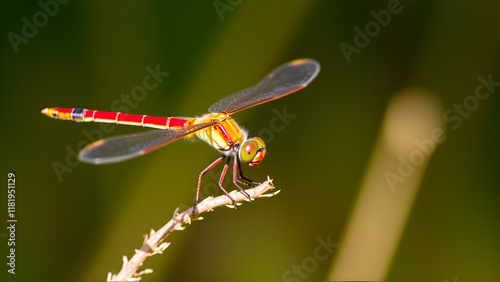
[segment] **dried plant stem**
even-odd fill
[[[192,220],[198,220],[202,219],[199,215],[205,212],[210,211],[217,207],[224,206],[234,207],[231,200],[226,195],[215,197],[211,197],[207,198],[198,204],[196,212],[193,217],[193,206],[180,214],[176,213],[170,221],[157,231],[152,230],[149,236],[146,235],[144,244],[133,256],[129,261],[125,255],[123,258],[123,266],[119,273],[115,275],[108,272],[107,281],[136,281],[140,280],[142,274],[152,273],[152,270],[148,269],[138,272],[138,269],[148,257],[158,253],[162,253],[166,249],[170,243],[161,243],[173,230],[183,230],[186,223],[190,224]],[[245,190],[252,199],[275,196],[279,191],[268,194],[263,194],[275,188],[270,179],[256,187]],[[228,194],[239,204],[243,201],[248,200],[240,191],[233,191]]]

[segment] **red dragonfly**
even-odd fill
[[[219,100],[208,109],[210,113],[197,118],[156,117],[145,115],[135,115],[116,112],[107,112],[77,108],[45,108],[41,112],[49,117],[80,122],[96,122],[124,124],[161,129],[103,139],[90,144],[79,152],[79,159],[83,162],[94,164],[102,164],[119,162],[143,155],[184,137],[191,137],[195,136],[204,141],[223,154],[199,174],[195,203],[194,208],[197,204],[202,176],[227,157],[219,181],[219,186],[229,199],[237,206],[235,201],[222,186],[231,158],[234,158],[233,171],[233,182],[247,198],[251,201],[250,197],[239,184],[240,183],[251,187],[260,184],[244,177],[241,168],[241,162],[253,167],[260,163],[266,154],[266,147],[264,141],[258,137],[248,138],[247,132],[240,128],[230,115],[242,110],[286,96],[307,86],[316,76],[320,69],[319,63],[311,59],[298,59],[279,66],[257,84]]]

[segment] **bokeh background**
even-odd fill
[[[494,86],[489,97],[480,101],[455,130],[442,114],[475,93],[479,76],[500,82],[500,1],[294,1],[68,1],[3,1],[0,5],[0,78],[2,138],[1,171],[5,185],[0,197],[2,226],[6,225],[7,172],[16,173],[16,275],[7,274],[7,230],[0,230],[2,281],[103,281],[109,271],[118,273],[124,255],[130,256],[142,245],[143,235],[167,222],[176,208],[192,205],[198,173],[219,155],[204,143],[179,141],[146,156],[113,165],[94,166],[75,162],[74,153],[87,140],[145,130],[137,127],[116,126],[103,133],[98,124],[52,120],[39,113],[45,107],[77,107],[108,111],[126,104],[121,99],[142,84],[148,66],[170,74],[153,89],[126,107],[131,113],[158,116],[194,116],[204,114],[210,105],[223,97],[254,84],[276,66],[295,58],[309,57],[321,62],[322,71],[309,87],[290,96],[233,115],[253,135],[266,134],[269,154],[259,167],[245,170],[246,176],[261,181],[270,176],[281,193],[275,197],[243,205],[239,211],[220,208],[167,239],[172,243],[165,253],[148,258],[143,268],[152,268],[155,273],[144,276],[144,281],[186,280],[213,281],[309,281],[328,280],[338,255],[337,249],[323,261],[312,259],[319,240],[330,240],[340,246],[380,138],[387,106],[396,94],[409,87],[421,89],[434,99],[448,137],[436,150],[424,169],[403,226],[383,281],[500,281],[500,250],[499,161],[500,87]],[[340,44],[355,46],[356,27],[363,31],[374,19],[373,12],[398,8],[384,25],[373,25],[366,45],[346,57]],[[222,194],[215,187],[214,176],[204,177],[204,196]],[[391,189],[388,185],[376,193],[391,195],[396,202],[403,189]],[[276,113],[285,111],[294,117],[280,124]],[[370,223],[376,227],[391,224],[389,218]],[[302,267],[303,276],[293,273],[294,266]],[[37,23],[35,30],[25,27],[26,22]],[[370,249],[354,254],[363,257]],[[284,125],[277,130],[270,124]]]

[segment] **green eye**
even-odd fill
[[[262,139],[258,137],[254,137],[253,139],[250,139],[244,142],[239,152],[241,161],[247,164],[251,167],[258,165],[264,157],[266,153],[265,143]]]
[[[260,147],[262,147],[263,150],[267,149],[266,148],[264,141],[260,138],[258,137],[254,137],[253,140],[257,142]]]
[[[247,163],[247,164],[251,162],[257,153],[259,148],[260,147],[256,141],[252,140],[249,140],[244,143],[243,144],[240,151],[240,158],[242,162]]]

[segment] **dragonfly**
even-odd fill
[[[319,63],[312,59],[297,59],[284,64],[275,69],[255,85],[223,98],[208,108],[209,113],[199,117],[191,118],[169,117],[158,117],[115,112],[108,112],[78,108],[45,108],[40,112],[52,118],[82,122],[94,122],[123,124],[160,129],[102,139],[89,144],[79,152],[79,159],[83,162],[93,164],[104,164],[120,162],[143,155],[185,137],[189,138],[196,137],[204,141],[221,153],[221,156],[214,161],[199,174],[193,214],[198,201],[202,176],[208,172],[227,157],[227,159],[221,173],[218,184],[220,188],[237,208],[236,202],[222,185],[232,158],[233,160],[233,183],[245,196],[251,203],[251,197],[240,185],[252,187],[261,184],[243,176],[242,169],[242,163],[251,167],[260,164],[267,152],[264,140],[258,137],[249,138],[248,133],[235,122],[231,115],[242,110],[283,97],[306,87],[317,75],[320,69]]]

